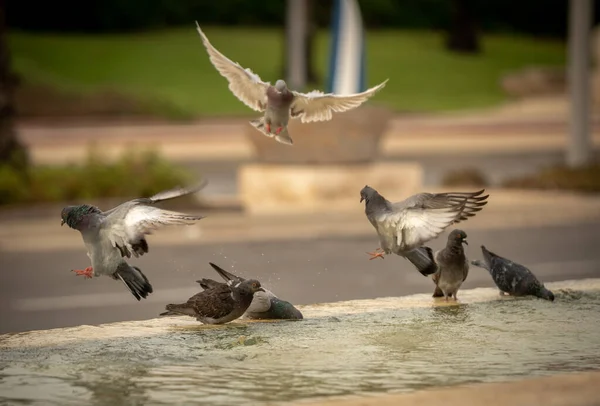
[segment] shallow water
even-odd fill
[[[295,401],[317,397],[377,394],[467,383],[497,381],[600,368],[600,279],[547,284],[557,295],[554,303],[532,298],[500,298],[494,289],[478,289],[460,292],[461,303],[447,305],[426,295],[317,305],[301,308],[306,317],[304,321],[257,322],[239,321],[223,326],[204,326],[189,318],[164,318],[145,321],[24,333],[0,336],[0,403],[43,405],[55,404],[66,405],[142,405],[163,404],[250,405]]]

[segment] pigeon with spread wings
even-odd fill
[[[360,202],[365,201],[365,213],[369,221],[376,230],[380,241],[380,248],[370,254],[372,259],[393,253],[406,258],[425,276],[433,274],[438,270],[432,249],[422,245],[435,238],[451,225],[475,216],[487,203],[488,195],[481,196],[484,190],[473,192],[421,193],[413,195],[402,201],[394,203],[389,201],[375,190],[367,185],[360,192]]]
[[[177,225],[189,225],[205,217],[161,209],[154,206],[159,202],[176,198],[197,192],[207,184],[206,180],[192,188],[177,188],[161,192],[149,198],[139,198],[131,200],[105,212],[94,206],[86,204],[64,207],[61,213],[62,225],[66,223],[70,228],[80,231],[87,249],[92,266],[82,270],[74,270],[76,274],[90,278],[97,276],[106,275],[123,282],[137,300],[144,298],[153,291],[151,284],[139,268],[128,264],[124,258],[138,257],[148,253],[149,247],[145,236],[164,226]]]
[[[287,127],[290,118],[298,118],[304,123],[331,120],[334,112],[343,112],[356,108],[365,102],[386,85],[387,80],[361,93],[346,95],[338,95],[314,90],[308,93],[302,93],[288,89],[287,84],[282,80],[277,80],[274,86],[264,81],[256,74],[228,58],[212,46],[196,21],[198,32],[207,51],[211,62],[220,74],[229,81],[229,90],[241,101],[249,107],[258,112],[263,113],[263,117],[250,121],[250,124],[266,136],[270,137],[283,144],[292,145],[293,143]]]

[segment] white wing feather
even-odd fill
[[[306,94],[292,91],[295,97],[291,107],[292,117],[296,118],[300,117],[302,123],[306,123],[318,121],[327,121],[332,119],[333,112],[343,112],[357,107],[366,101],[378,91],[385,86],[388,80],[363,92],[350,95],[338,95],[330,93],[326,94],[318,90],[314,90]]]
[[[226,57],[215,48],[211,44],[196,22],[198,32],[208,53],[210,60],[220,74],[228,80],[230,91],[241,101],[249,107],[257,111],[264,112],[267,102],[266,91],[270,83],[262,81],[260,77],[249,69],[242,68],[242,66]]]

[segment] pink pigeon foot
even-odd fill
[[[73,270],[71,271],[76,273],[75,274],[79,276],[83,276],[87,279],[88,278],[92,278],[93,276],[93,269],[92,267],[88,267],[83,270]]]
[[[271,133],[271,129],[270,124],[266,123],[265,126],[265,130],[266,128],[267,133]]]
[[[283,129],[283,127],[278,127],[276,130],[275,134],[278,135],[280,134]]]
[[[381,248],[377,248],[374,252],[367,252],[367,254],[371,256],[368,260],[372,260],[376,258],[380,258],[384,259],[384,253],[382,249]]]

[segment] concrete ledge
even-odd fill
[[[304,406],[405,406],[436,406],[441,404],[448,406],[482,405],[487,406],[539,406],[595,406],[600,405],[600,371],[577,373],[540,378],[529,379],[513,382],[496,383],[422,391],[413,393],[344,400],[313,402],[298,402]]]
[[[255,164],[243,165],[238,171],[240,198],[245,209],[251,214],[305,211],[339,211],[341,206],[358,208],[360,189],[367,184],[381,191],[392,190],[401,195],[408,196],[418,191],[422,185],[423,173],[422,167],[416,163],[386,163],[379,163],[348,165],[273,165]]]

